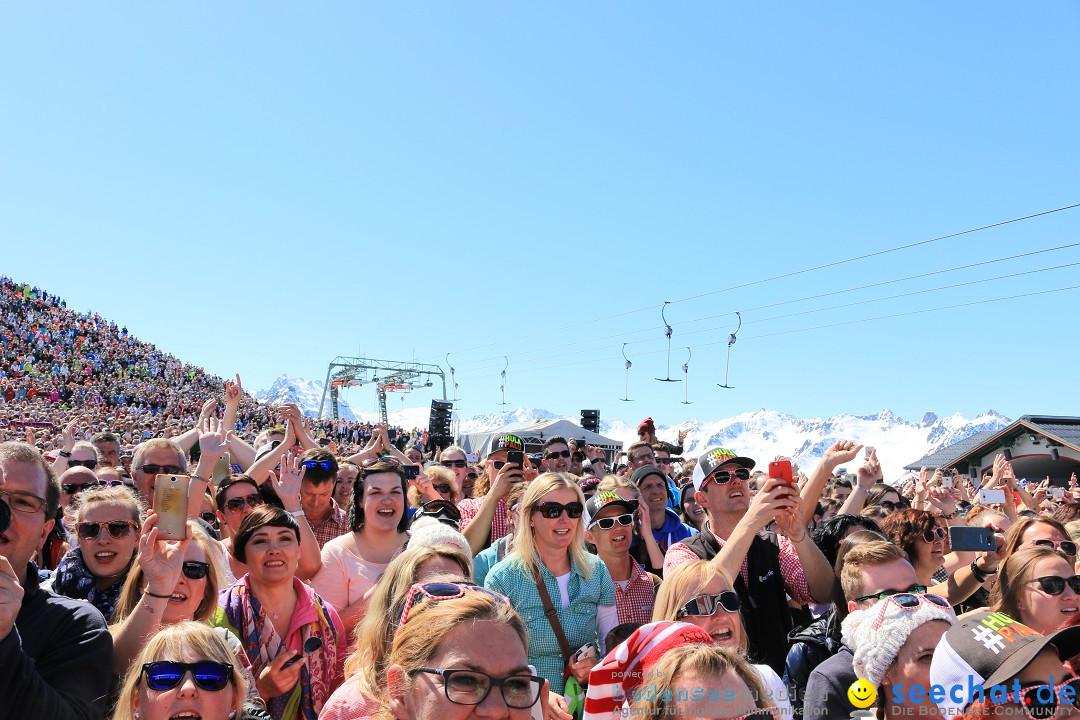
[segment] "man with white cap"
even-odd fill
[[[793,627],[786,596],[802,604],[831,601],[834,576],[832,568],[807,533],[799,508],[798,487],[787,485],[783,479],[768,479],[754,496],[749,493],[748,480],[756,461],[724,448],[709,449],[700,457],[692,475],[696,500],[707,515],[700,533],[670,547],[665,558],[665,575],[680,564],[695,559],[715,560],[735,581],[735,589],[741,600],[743,617],[748,630],[749,652],[753,661],[768,664],[779,674],[783,672],[787,649],[787,634]],[[775,521],[776,534],[758,534]]]
[[[930,669],[931,691],[939,687],[934,699],[944,716],[965,718],[986,717],[1049,718],[1080,717],[1080,680],[1066,670],[1061,661],[1080,653],[1080,626],[1073,626],[1045,636],[1002,613],[980,612],[966,617],[943,636],[934,653]]]

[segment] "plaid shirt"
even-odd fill
[[[499,539],[510,533],[509,516],[509,510],[504,499],[500,498],[498,502],[493,516],[489,542],[493,544]],[[459,526],[463,532],[477,515],[484,498],[465,498],[457,505],[461,516]]]
[[[562,694],[564,688],[563,674],[565,665],[559,643],[545,613],[543,603],[531,570],[522,565],[516,556],[511,556],[493,566],[485,578],[485,586],[507,596],[525,623],[528,631],[528,662],[537,667],[537,675],[549,679],[552,691]],[[589,579],[585,578],[584,570],[576,565],[572,566],[568,589],[570,603],[568,608],[563,608],[558,582],[548,569],[537,559],[546,589],[556,608],[558,618],[572,652],[585,645],[597,643],[597,606],[612,606],[616,604],[616,588],[604,563],[597,556],[587,555],[586,559],[589,566]]]
[[[318,525],[312,525],[313,532],[321,549],[331,540],[349,532],[349,528],[348,519],[346,514],[332,499],[332,510],[327,519]]]
[[[779,559],[780,569],[788,595],[800,604],[811,604],[815,602],[810,593],[802,565],[794,545],[784,535],[777,535],[779,550]],[[667,577],[670,571],[682,564],[700,558],[681,541],[671,546],[665,555],[664,576]],[[749,587],[749,574],[747,561],[744,556],[740,571],[745,587]],[[723,547],[724,539],[714,535],[719,545]]]
[[[646,571],[637,561],[631,558],[632,566],[631,574],[625,590],[622,589],[621,581],[615,581],[617,614],[619,624],[626,623],[645,624],[651,622],[652,614],[655,601],[655,587],[652,575]]]

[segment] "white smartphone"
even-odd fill
[[[1059,499],[1063,499],[1065,495],[1065,488],[1057,487],[1051,487],[1047,489],[1047,497],[1052,498]]]
[[[981,504],[1002,504],[1006,502],[1005,490],[1001,489],[983,489],[979,491],[978,498],[978,502]]]

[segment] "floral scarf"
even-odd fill
[[[318,637],[322,642],[322,649],[305,656],[299,682],[293,691],[267,700],[267,708],[274,720],[317,720],[319,712],[340,679],[340,669],[344,658],[339,657],[339,631],[333,623],[323,600],[306,585],[295,578],[293,580],[298,597],[296,613],[306,607],[312,616],[310,621],[293,630],[291,637],[299,633],[299,639],[288,643],[280,637],[258,600],[252,592],[246,575],[219,594],[219,602],[230,629],[239,637],[251,661],[252,674],[257,677],[263,668],[271,664],[276,656],[286,649],[301,649],[308,637]]]
[[[119,597],[131,565],[131,560],[113,584],[102,590],[97,588],[95,577],[86,566],[79,547],[68,552],[60,561],[54,573],[50,589],[59,594],[74,599],[85,600],[101,611],[107,621],[111,621]]]

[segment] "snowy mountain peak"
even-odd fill
[[[900,478],[903,467],[928,454],[982,431],[1005,428],[1011,420],[991,410],[969,420],[958,413],[941,419],[929,411],[916,423],[905,421],[886,408],[872,415],[839,414],[831,418],[799,418],[787,413],[763,408],[724,419],[711,420],[691,419],[676,426],[656,425],[659,439],[674,442],[680,429],[688,430],[683,456],[696,457],[709,447],[724,446],[756,459],[760,466],[777,455],[789,456],[804,468],[810,468],[837,440],[848,439],[876,449],[889,481]],[[323,390],[322,382],[282,376],[267,390],[256,393],[257,400],[272,403],[295,402],[309,417],[317,414]],[[544,420],[563,417],[543,409],[517,408],[510,412],[490,413],[462,419],[454,412],[455,430],[458,434],[496,430],[511,425],[519,427]],[[627,444],[637,440],[636,429],[638,420],[606,419],[601,422],[601,434]],[[411,407],[389,412],[390,422],[408,428],[427,426],[429,407]],[[374,421],[375,413],[354,411],[339,400],[339,412],[345,419]],[[569,417],[575,424],[579,418]]]

